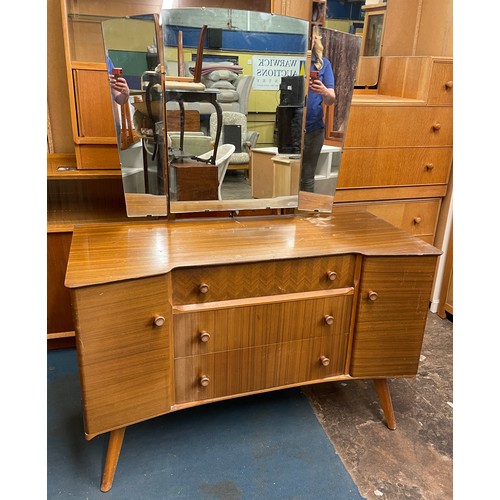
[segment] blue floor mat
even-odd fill
[[[107,493],[100,492],[100,482],[107,446],[108,434],[86,441],[84,437],[76,351],[72,349],[48,351],[47,499],[91,499],[116,498],[121,500],[160,499],[298,499],[327,499],[352,500],[363,499],[318,421],[305,395],[297,388],[210,404],[165,415],[127,428],[121,454],[112,489]]]

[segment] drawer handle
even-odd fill
[[[153,322],[156,327],[160,327],[164,325],[165,321],[165,319],[163,316],[159,315],[155,315],[154,318]]]
[[[422,218],[418,216],[413,219],[414,224],[417,225],[421,223],[422,222]]]
[[[378,298],[378,293],[375,291],[369,291],[368,294],[368,299],[372,301],[376,301]]]
[[[445,83],[446,90],[447,89],[451,89],[453,86],[453,81],[451,80]]]
[[[203,283],[199,285],[199,292],[203,294],[206,294],[209,290],[209,285],[205,283]]]
[[[334,317],[330,315],[325,315],[324,319],[326,324],[328,325],[332,325],[334,322]]]
[[[428,171],[430,171],[434,169],[434,167],[433,163],[429,163],[425,165],[425,169]]]
[[[330,359],[324,355],[320,357],[320,361],[322,365],[326,367],[327,366],[330,364]]]
[[[201,376],[203,377],[200,377],[200,385],[203,387],[207,387],[209,385],[210,381],[209,377],[205,376]]]
[[[200,340],[205,343],[209,341],[210,337],[210,335],[207,331],[204,331],[200,332]]]
[[[337,277],[337,273],[333,271],[329,271],[327,274],[327,276],[330,281],[334,281]]]
[[[441,124],[438,122],[437,122],[433,124],[432,127],[434,131],[439,131],[441,128]]]

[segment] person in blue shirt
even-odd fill
[[[312,52],[310,72],[315,71],[319,73],[318,78],[310,78],[307,100],[306,115],[306,128],[304,136],[304,143],[302,159],[302,163],[300,191],[314,192],[314,177],[317,164],[324,141],[325,134],[324,130],[325,126],[324,119],[323,105],[330,106],[335,102],[334,77],[332,67],[330,62],[327,58],[323,57],[323,52],[324,48],[319,35],[313,34],[311,53]]]

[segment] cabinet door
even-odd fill
[[[417,372],[436,264],[437,256],[411,256],[405,257],[364,258],[362,276],[360,285],[359,300],[350,369],[350,374],[355,377],[393,377],[414,376]]]
[[[73,297],[78,355],[81,376],[85,429],[86,434],[91,437],[115,428],[163,414],[170,409],[170,351],[169,346],[170,312],[167,300],[168,290],[167,279],[164,275],[151,278],[86,287],[75,290]],[[163,325],[156,326],[154,320],[158,315],[166,319]]]
[[[306,1],[303,0],[299,2],[298,1],[284,0],[272,0],[272,13],[282,15],[303,19],[308,21],[311,19],[312,5],[312,0]]]
[[[79,69],[74,71],[74,77],[76,98],[78,125],[78,136],[81,142],[90,142],[94,139],[104,139],[111,144],[116,144],[116,133],[115,122],[112,107],[108,77],[107,72],[99,70],[89,70]],[[105,142],[101,140],[100,143]]]

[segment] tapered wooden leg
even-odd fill
[[[394,412],[391,398],[390,391],[387,379],[373,379],[378,396],[383,410],[386,422],[387,427],[392,430],[396,429],[396,424]]]
[[[101,484],[101,492],[107,492],[111,489],[123,441],[126,427],[124,427],[110,432],[107,454]]]

